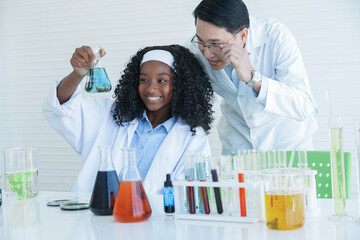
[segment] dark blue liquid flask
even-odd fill
[[[95,215],[112,215],[116,200],[117,192],[118,192],[119,180],[113,165],[111,158],[111,152],[110,147],[106,146],[102,147],[101,145],[100,150],[101,156],[100,161],[100,165],[97,174],[90,202],[90,208],[91,212]]]

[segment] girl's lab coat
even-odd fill
[[[98,146],[112,146],[112,159],[117,173],[119,174],[122,168],[123,164],[121,153],[121,148],[129,147],[138,124],[137,119],[122,126],[115,125],[111,111],[113,103],[110,99],[90,97],[85,98],[81,97],[81,90],[78,88],[71,98],[65,103],[60,105],[56,95],[57,82],[53,87],[43,106],[43,111],[44,115],[50,123],[67,141],[74,149],[77,153],[81,154],[82,161],[81,168],[76,181],[73,187],[73,191],[80,192],[92,192],[99,165],[100,154]],[[186,152],[200,152],[204,155],[211,156],[210,146],[207,138],[202,128],[196,128],[196,135],[192,135],[189,126],[179,119],[175,124],[164,140],[155,156],[145,179],[143,183],[145,190],[148,194],[155,193],[161,193],[167,172],[172,174],[171,178],[176,179],[183,173],[184,157]]]

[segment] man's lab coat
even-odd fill
[[[122,168],[123,164],[121,153],[121,149],[129,147],[138,124],[138,120],[136,119],[122,126],[115,125],[111,111],[113,103],[111,99],[89,97],[85,98],[81,97],[81,90],[78,88],[71,98],[65,103],[60,105],[56,95],[56,89],[58,82],[53,87],[43,106],[43,111],[44,115],[52,126],[59,132],[81,157],[82,161],[81,168],[76,181],[73,187],[73,191],[80,192],[92,192],[99,165],[100,154],[98,146],[111,146],[112,150],[112,159],[117,173],[119,174]],[[196,135],[193,136],[189,126],[180,120],[177,120],[172,129],[168,134],[159,148],[155,156],[143,183],[146,193],[150,194],[162,192],[167,173],[171,173],[171,178],[176,179],[183,172],[185,152],[199,152],[206,156],[210,156],[211,152],[208,140],[202,128],[196,128]]]
[[[199,50],[197,45],[189,41],[185,44],[203,64],[212,84],[213,90],[223,98],[221,106],[222,117],[219,122],[218,130],[224,154],[231,154],[236,152],[240,149],[273,150],[312,149],[312,135],[317,129],[317,123],[315,118],[317,114],[317,108],[312,95],[309,82],[300,52],[294,38],[285,26],[276,20],[251,17],[248,37],[245,47],[249,54],[249,58],[253,68],[262,74],[262,86],[258,96],[244,82],[240,81],[237,88],[224,70],[213,70],[208,61]],[[231,76],[236,77],[236,73],[234,69]]]

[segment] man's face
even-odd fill
[[[222,51],[222,46],[224,46],[228,43],[232,42],[237,43],[237,36],[229,32],[225,28],[221,28],[211,23],[202,20],[198,18],[196,26],[196,36],[199,48],[199,49],[207,60],[208,60],[211,67],[215,70],[220,70],[226,67],[230,63],[226,63]],[[239,41],[239,46],[241,46],[240,43]]]

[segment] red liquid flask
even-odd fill
[[[118,193],[116,199],[113,215],[116,221],[125,223],[138,222],[144,221],[151,217],[152,211],[141,180],[140,175],[136,166],[136,157],[135,155],[136,149],[132,148],[127,149],[123,149],[123,159],[125,163],[121,176]]]
[[[112,215],[115,204],[116,196],[118,191],[119,181],[111,159],[111,152],[110,147],[106,146],[99,147],[100,151],[100,163],[95,182],[90,202],[90,209],[93,214],[98,215]]]

